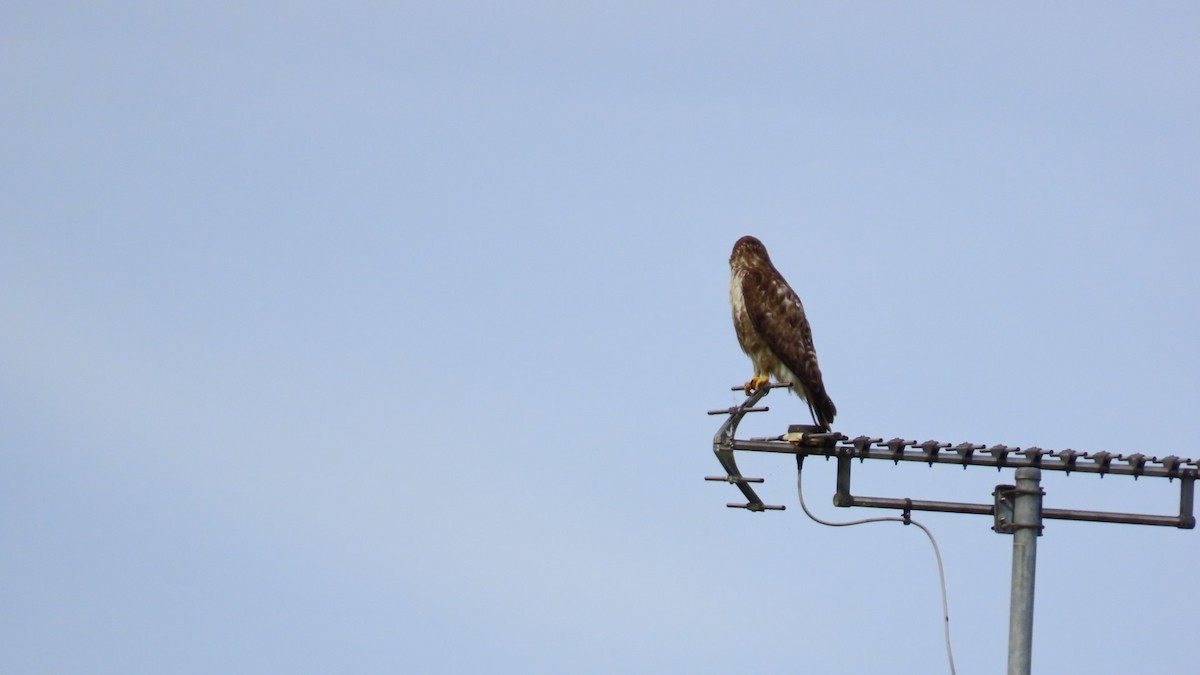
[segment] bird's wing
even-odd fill
[[[819,424],[826,425],[831,422],[836,410],[825,389],[813,342],[812,332],[800,299],[783,278],[772,270],[755,269],[748,272],[743,282],[745,303],[751,322],[768,347],[785,366],[799,377],[809,403]]]

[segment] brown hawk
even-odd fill
[[[813,342],[811,329],[800,299],[772,263],[764,246],[756,237],[744,236],[736,242],[730,258],[731,274],[730,296],[734,326],[742,349],[752,360],[755,375],[745,386],[747,395],[770,380],[771,375],[780,383],[791,383],[791,390],[806,402],[816,424],[828,431],[837,409],[825,389]]]

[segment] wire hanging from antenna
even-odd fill
[[[912,524],[920,528],[928,537],[932,545],[936,560],[941,590],[941,595],[944,623],[943,622],[945,644],[951,675],[956,675],[955,666],[951,646],[949,616],[946,584],[943,565],[939,547],[933,534],[925,525],[911,518],[909,512],[905,512],[904,517],[878,517],[840,522],[836,522],[824,520],[812,513],[807,506],[804,499],[802,484],[802,474],[804,455],[797,453],[797,488],[800,504],[804,512],[813,520],[823,525],[837,527],[856,525],[877,522],[899,522],[906,525]]]

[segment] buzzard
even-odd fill
[[[836,414],[836,408],[825,389],[813,342],[811,329],[800,299],[772,263],[764,245],[754,236],[744,236],[735,243],[730,259],[731,273],[730,296],[734,326],[741,348],[752,360],[755,375],[745,386],[747,395],[768,382],[773,375],[779,383],[792,383],[791,391],[806,401],[815,422],[827,431]]]

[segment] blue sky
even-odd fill
[[[1198,11],[1191,3],[1079,3],[993,7],[957,4],[487,3],[122,3],[117,6],[8,2],[0,13],[0,439],[0,671],[19,673],[286,673],[945,672],[936,571],[926,538],[896,524],[824,529],[796,508],[792,463],[785,457],[743,457],[744,472],[767,478],[759,493],[789,510],[758,515],[724,508],[734,488],[701,480],[717,471],[706,410],[737,402],[729,388],[751,375],[729,322],[727,254],[739,235],[757,234],[805,301],[842,433],[1196,457],[1200,131]],[[1196,635],[1194,572],[1200,538],[1194,531],[1053,521],[1040,541],[1034,667],[1042,672],[1185,674],[1195,670],[1179,649]],[[958,672],[996,672],[1005,659],[1011,541],[975,516],[926,515],[945,556]],[[860,494],[983,502],[1011,472],[865,465],[854,477]],[[1071,475],[1046,477],[1046,506],[1171,513],[1178,484]],[[832,520],[885,514],[832,508],[833,465],[815,462],[805,474],[810,504]],[[770,411],[743,424],[746,435],[775,433],[807,416],[799,400],[773,394]]]

